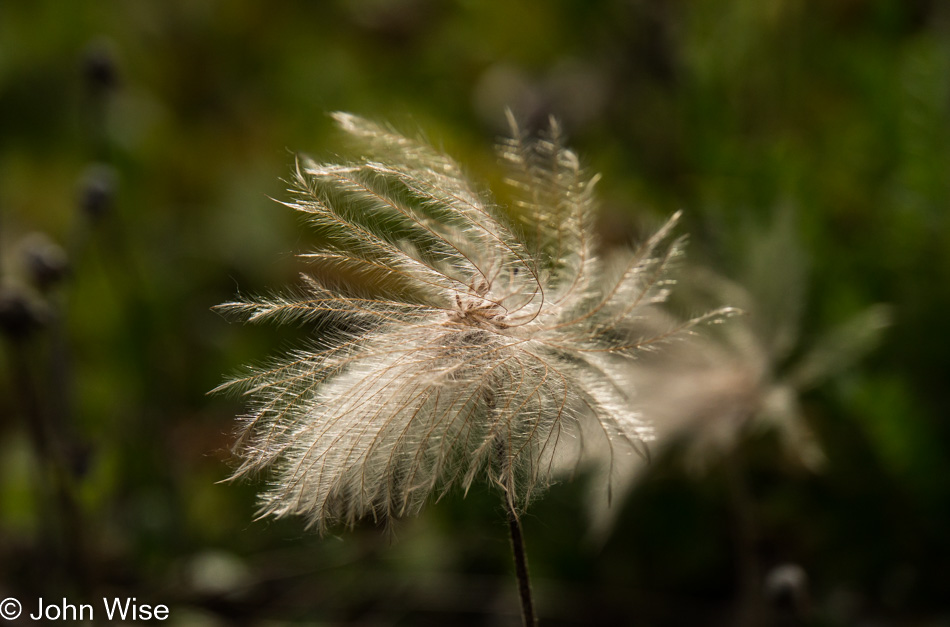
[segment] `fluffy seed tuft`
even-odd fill
[[[416,513],[431,495],[484,478],[502,489],[512,507],[523,508],[532,495],[550,484],[583,437],[603,437],[611,453],[639,449],[653,436],[649,425],[634,409],[614,364],[725,310],[650,335],[637,334],[635,321],[649,308],[667,298],[669,264],[680,252],[681,241],[670,239],[678,214],[638,249],[608,264],[598,256],[593,234],[595,177],[585,175],[575,154],[564,147],[556,122],[539,140],[525,139],[512,119],[512,137],[499,148],[525,228],[516,230],[466,179],[455,161],[425,145],[349,113],[333,114],[341,128],[361,142],[373,157],[339,165],[298,160],[289,206],[303,214],[325,237],[326,247],[301,255],[315,265],[296,293],[225,303],[218,308],[252,321],[321,323],[311,348],[282,357],[269,368],[252,371],[218,388],[243,391],[251,401],[236,449],[242,463],[235,476],[268,469],[273,482],[262,498],[262,515],[303,515],[319,530],[369,517],[380,522]],[[338,276],[356,277],[374,293],[361,292]]]

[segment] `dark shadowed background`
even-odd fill
[[[800,395],[801,412],[827,459],[814,469],[787,454],[774,431],[751,428],[728,455],[692,472],[688,446],[658,451],[607,539],[587,540],[583,480],[558,485],[530,508],[523,521],[542,625],[736,625],[752,612],[761,625],[950,626],[947,565],[950,561],[950,397],[945,389],[950,362],[950,4],[936,0],[631,0],[509,1],[367,0],[276,3],[202,0],[34,2],[0,3],[0,327],[0,598],[96,601],[105,594],[167,604],[173,625],[517,625],[517,603],[503,512],[489,492],[450,496],[387,533],[368,525],[320,540],[298,520],[254,521],[256,484],[227,484],[232,426],[242,400],[205,394],[241,365],[260,361],[306,335],[308,329],[231,325],[209,308],[236,295],[296,282],[299,252],[313,239],[291,211],[276,204],[297,150],[326,161],[350,150],[326,113],[347,110],[426,136],[490,185],[501,180],[491,145],[506,132],[505,106],[532,129],[556,114],[584,163],[601,174],[601,237],[609,246],[634,241],[677,209],[684,209],[690,259],[740,283],[748,276],[782,294],[789,274],[782,259],[763,265],[747,241],[785,219],[804,259],[797,299],[801,347],[875,303],[890,304],[891,325],[858,360]],[[793,348],[772,366],[778,371],[802,351]]]

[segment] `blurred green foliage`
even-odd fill
[[[678,208],[686,209],[692,259],[737,279],[750,275],[747,236],[788,210],[809,263],[801,333],[808,341],[872,303],[892,303],[895,323],[871,357],[800,399],[829,461],[815,474],[783,457],[773,434],[751,434],[739,448],[754,534],[748,537],[729,493],[729,464],[715,464],[701,477],[683,471],[675,450],[657,458],[603,548],[586,545],[580,481],[558,487],[528,510],[525,525],[542,624],[733,625],[744,545],[763,570],[788,562],[800,564],[810,576],[810,625],[944,625],[950,623],[945,581],[950,555],[950,397],[946,391],[950,337],[944,321],[950,302],[950,4],[936,0],[590,0],[538,1],[339,0],[276,3],[212,0],[34,2],[0,3],[0,246],[4,289],[41,308],[44,327],[28,337],[7,337],[0,367],[0,597],[127,595],[169,605],[174,624],[511,624],[517,620],[503,514],[491,493],[449,497],[395,528],[396,542],[370,526],[322,540],[306,533],[299,521],[253,521],[255,485],[224,485],[233,417],[242,411],[240,400],[205,396],[228,371],[263,358],[307,330],[231,326],[208,309],[236,293],[293,282],[310,235],[278,204],[295,150],[326,159],[346,150],[325,113],[343,109],[423,132],[480,177],[498,181],[490,145],[503,131],[506,105],[531,127],[556,114],[590,168],[602,172],[603,240],[621,244]],[[69,276],[43,294],[25,288],[24,236],[43,231],[69,254]],[[38,456],[38,440],[54,451]]]

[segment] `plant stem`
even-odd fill
[[[533,600],[529,577],[522,529],[518,515],[512,503],[506,496],[505,501],[513,554],[515,562],[515,566],[522,612],[523,623],[524,627],[535,627],[536,623],[533,605]]]
[[[497,484],[503,488],[503,500],[505,505],[518,585],[524,627],[536,627],[536,618],[534,613],[533,600],[528,572],[526,555],[522,530],[518,513],[513,500],[513,482],[500,479]],[[495,454],[501,476],[509,475],[510,469],[510,459],[506,452],[506,445],[504,440],[496,434],[495,443]],[[484,392],[484,400],[489,412],[493,412],[495,408],[495,394],[489,389]]]

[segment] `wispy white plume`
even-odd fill
[[[683,458],[695,471],[731,453],[750,429],[774,429],[787,453],[806,467],[817,470],[825,458],[799,407],[799,395],[848,368],[876,346],[891,317],[889,307],[875,304],[817,338],[811,346],[802,346],[800,325],[806,299],[806,271],[804,258],[787,213],[779,214],[770,228],[753,231],[743,249],[745,274],[741,285],[704,268],[683,268],[678,295],[687,301],[711,299],[736,305],[745,313],[716,328],[715,333],[693,334],[659,352],[615,365],[623,384],[638,390],[633,406],[650,417],[655,430],[657,450],[672,444],[683,445]],[[595,481],[588,503],[594,535],[603,539],[615,520],[619,508],[605,506],[603,481]],[[645,467],[639,459],[621,458],[612,466],[613,489],[621,498],[631,489]],[[638,324],[642,327],[666,328],[676,325],[674,316],[656,307]]]
[[[321,531],[336,523],[351,525],[365,517],[383,521],[417,512],[431,495],[484,478],[501,488],[512,508],[519,508],[553,480],[564,450],[575,450],[583,433],[602,438],[611,454],[640,449],[652,436],[650,425],[630,404],[629,389],[619,379],[614,365],[708,317],[677,323],[656,333],[642,334],[633,322],[668,295],[667,268],[680,251],[680,243],[670,239],[677,215],[639,248],[609,265],[598,256],[593,234],[594,178],[584,173],[575,154],[564,147],[555,121],[539,140],[525,139],[512,120],[513,137],[499,148],[525,228],[515,229],[482,193],[475,192],[455,161],[427,146],[360,117],[338,112],[334,117],[340,127],[361,142],[372,156],[344,164],[320,164],[301,158],[294,174],[291,207],[304,214],[328,244],[303,256],[315,265],[298,290],[277,296],[224,303],[219,309],[253,320],[320,322],[310,346],[221,386],[245,392],[252,404],[236,448],[242,463],[235,476],[269,468],[272,484],[263,496],[262,515],[303,515]],[[342,276],[373,287],[360,290]]]

